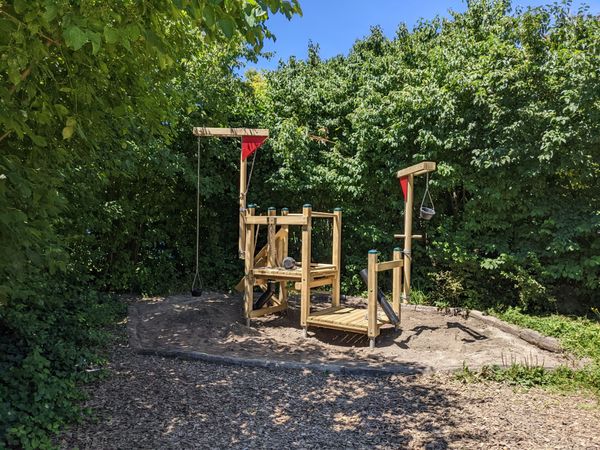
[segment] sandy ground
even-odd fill
[[[534,389],[526,391],[495,383],[463,384],[447,374],[369,378],[240,367],[139,355],[124,345],[114,349],[110,356],[109,377],[87,388],[91,397],[86,406],[93,407],[94,417],[65,432],[57,439],[56,444],[64,449],[173,449],[336,448],[427,449],[600,449],[600,409],[595,400],[576,395],[561,395]]]
[[[241,318],[241,296],[206,292],[202,297],[177,296],[139,301],[130,306],[130,337],[136,345],[146,349],[169,349],[195,351],[228,356],[321,363],[335,363],[350,366],[369,366],[380,367],[403,366],[410,373],[420,373],[461,368],[463,363],[472,368],[493,364],[508,365],[514,362],[551,367],[561,364],[572,364],[565,356],[543,350],[477,319],[435,312],[416,311],[410,306],[403,308],[401,330],[397,332],[392,328],[382,331],[375,350],[370,350],[366,336],[318,328],[309,328],[309,339],[303,338],[299,322],[299,310],[292,300],[288,314],[277,314],[254,320],[250,329]],[[354,306],[364,304],[365,299],[349,298],[346,303]],[[328,305],[316,302],[317,309]]]

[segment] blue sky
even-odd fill
[[[275,69],[280,58],[286,60],[293,55],[299,58],[306,58],[309,39],[320,45],[320,57],[327,58],[340,54],[346,54],[356,40],[368,34],[371,26],[380,25],[387,37],[393,37],[399,24],[405,22],[411,29],[420,18],[431,19],[437,15],[448,16],[448,10],[462,11],[466,10],[466,1],[459,0],[299,0],[303,11],[303,17],[296,17],[290,21],[279,15],[268,19],[268,26],[278,39],[274,42],[267,41],[263,50],[276,53],[271,60],[262,59],[256,64],[248,63],[245,68]],[[596,14],[600,13],[600,0],[575,1],[571,4],[574,11],[582,4],[589,4],[590,12]],[[549,0],[513,0],[513,9],[517,6],[537,6],[553,2]]]

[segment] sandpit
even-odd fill
[[[549,368],[575,364],[565,355],[544,350],[473,316],[446,313],[432,309],[425,310],[408,305],[403,307],[401,330],[383,329],[377,340],[377,347],[370,351],[367,336],[317,328],[309,328],[308,338],[304,338],[300,327],[298,306],[292,296],[288,312],[252,320],[251,328],[246,326],[241,314],[242,297],[238,295],[209,292],[199,297],[182,295],[141,300],[132,304],[129,311],[129,335],[132,346],[140,351],[175,354],[179,356],[192,355],[213,355],[242,363],[246,361],[293,362],[296,366],[327,365],[331,367],[383,369],[412,374],[460,369],[465,365],[473,369],[489,365],[507,365],[518,363]],[[366,300],[359,298],[347,298],[346,303],[353,306],[366,305]],[[328,305],[315,299],[317,309]]]

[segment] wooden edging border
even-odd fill
[[[457,315],[461,315],[478,320],[519,338],[544,350],[556,353],[563,353],[564,350],[558,339],[551,337],[545,336],[537,331],[511,324],[477,310],[469,310],[461,308],[448,308],[447,313]],[[434,306],[420,305],[402,305],[402,308],[411,310],[431,313],[432,312],[438,312],[443,311]]]
[[[193,351],[136,348],[136,353],[144,355],[174,358],[220,364],[275,370],[306,370],[319,373],[343,375],[375,377],[388,377],[394,375],[413,376],[427,374],[432,374],[436,371],[430,366],[416,367],[409,365],[400,365],[388,366],[384,368],[363,366],[351,366],[339,364],[272,360],[259,358],[246,358],[211,354]],[[461,367],[450,367],[436,372],[453,372],[461,369]]]

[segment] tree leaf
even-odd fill
[[[120,38],[120,35],[118,30],[114,28],[109,26],[105,26],[104,29],[104,37],[107,43],[112,44],[114,44],[118,42]]]
[[[235,28],[235,24],[232,19],[228,17],[221,18],[218,22],[219,27],[227,38],[231,38],[233,35]]]
[[[69,139],[71,138],[73,134],[75,129],[74,126],[67,126],[63,128],[62,133],[63,139]]]
[[[84,44],[88,42],[88,37],[86,33],[81,30],[78,26],[73,25],[69,27],[64,31],[63,36],[67,45],[75,50],[79,50]]]

